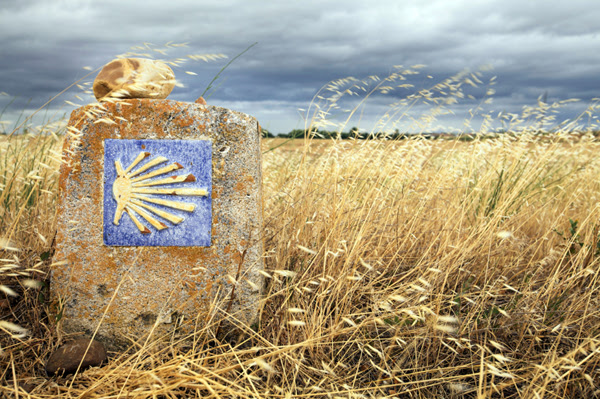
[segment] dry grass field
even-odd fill
[[[553,123],[549,105],[540,103],[538,109],[528,108],[521,117],[511,117],[507,135],[480,134],[470,141],[448,139],[426,140],[419,136],[402,140],[263,140],[264,230],[266,281],[257,324],[247,326],[236,323],[236,314],[225,315],[197,325],[190,343],[175,333],[132,343],[128,351],[110,354],[107,364],[62,377],[48,377],[43,369],[50,353],[73,336],[64,335],[48,307],[49,272],[62,264],[52,256],[62,139],[70,132],[58,127],[47,127],[48,134],[15,134],[0,141],[0,397],[13,398],[385,398],[584,398],[600,396],[600,158],[600,143],[590,130],[573,133],[574,125]],[[390,120],[408,115],[417,100],[431,104],[430,113],[411,120],[424,123],[444,111],[445,106],[464,96],[459,87],[471,77],[463,76],[391,105],[380,126],[394,127]],[[364,82],[343,79],[326,87],[333,92],[315,112],[312,128],[327,127],[327,114],[335,110],[344,85],[356,88]],[[403,78],[401,73],[377,81],[353,112],[374,92]],[[214,334],[224,320],[240,328],[235,334]],[[473,131],[489,132],[489,116],[484,115],[481,127]],[[538,126],[554,125],[551,134],[540,134]],[[436,90],[447,94],[444,100],[433,94]]]
[[[600,390],[599,235],[600,161],[596,156],[600,145],[591,135],[541,140],[528,134],[469,142],[415,139],[399,141],[300,141],[264,140],[265,247],[267,285],[258,324],[244,329],[237,337],[213,337],[210,326],[200,326],[191,348],[171,337],[155,337],[141,346],[133,343],[129,353],[111,353],[109,364],[71,376],[47,378],[43,367],[49,353],[66,340],[47,312],[47,272],[54,266],[50,263],[61,139],[50,136],[14,136],[2,141],[1,187],[2,279],[1,393],[6,397],[165,398],[188,397],[303,397],[522,397],[593,397]]]

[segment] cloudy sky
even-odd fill
[[[304,127],[307,109],[317,91],[330,81],[351,76],[361,80],[373,75],[381,78],[406,69],[393,69],[397,65],[425,64],[418,75],[406,75],[407,81],[392,81],[394,89],[388,93],[374,92],[347,124],[371,131],[376,120],[390,110],[390,105],[465,70],[476,72],[483,66],[493,67],[476,76],[483,82],[476,89],[464,83],[465,93],[474,95],[474,100],[466,98],[451,107],[453,114],[439,119],[450,128],[460,129],[470,109],[485,99],[489,80],[495,76],[493,103],[483,105],[482,112],[522,113],[523,106],[536,105],[538,96],[545,94],[548,103],[577,97],[582,102],[565,104],[560,117],[570,117],[585,110],[594,97],[600,97],[600,8],[595,0],[437,0],[319,1],[163,0],[126,1],[102,0],[5,0],[0,2],[0,93],[0,110],[5,109],[0,119],[15,122],[23,110],[26,115],[89,72],[82,67],[98,68],[134,47],[150,43],[144,51],[160,59],[171,60],[193,54],[226,54],[229,58],[206,63],[190,60],[173,71],[185,87],[176,87],[169,99],[193,102],[226,63],[253,43],[258,43],[231,64],[222,74],[207,102],[254,115],[266,129],[276,133]],[[76,87],[52,102],[44,116],[68,114],[74,108],[64,100],[80,104],[93,101]],[[341,121],[348,116],[343,111],[359,105],[364,93],[359,96],[345,96],[328,118]],[[432,104],[416,104],[410,110],[409,122],[432,110]],[[188,47],[172,47],[166,55],[159,52],[167,42],[188,43]],[[379,82],[369,79],[367,91]],[[94,81],[95,72],[86,81]],[[401,83],[413,86],[398,88]],[[324,98],[332,93],[322,92]]]

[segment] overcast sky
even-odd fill
[[[566,106],[564,115],[568,117],[584,110],[594,97],[600,97],[600,8],[596,0],[470,0],[447,0],[311,1],[171,0],[117,1],[1,0],[0,5],[0,89],[0,109],[7,107],[0,119],[15,121],[22,110],[26,115],[88,72],[83,67],[98,68],[134,47],[150,42],[159,50],[167,42],[188,43],[188,47],[171,49],[166,56],[150,51],[156,58],[173,59],[191,54],[222,53],[230,58],[207,63],[190,61],[173,71],[185,87],[175,87],[169,99],[193,102],[226,63],[253,43],[258,43],[225,70],[207,102],[254,115],[264,128],[276,133],[304,127],[303,113],[318,90],[329,81],[350,76],[362,79],[374,74],[384,79],[398,65],[426,64],[419,74],[407,76],[414,89],[398,89],[386,95],[375,94],[351,123],[369,131],[391,103],[467,69],[476,72],[481,65],[491,65],[493,70],[485,71],[480,78],[484,84],[496,75],[494,102],[485,106],[485,112],[521,112],[523,106],[535,105],[538,97],[546,92],[548,102],[577,98],[583,102]],[[470,93],[477,97],[476,102],[463,101],[452,108],[455,114],[443,120],[450,127],[459,128],[472,106],[478,102],[488,89],[485,84]],[[70,113],[73,108],[65,100],[81,104],[93,101],[75,88],[50,104],[49,112]],[[413,108],[413,118],[426,111],[429,106]],[[340,112],[331,117],[344,118]],[[348,98],[357,102],[358,95]],[[95,73],[86,81],[93,81]]]

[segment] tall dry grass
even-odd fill
[[[2,220],[4,285],[21,296],[4,299],[2,317],[9,334],[1,335],[0,392],[7,397],[164,398],[195,397],[285,398],[300,397],[518,397],[522,398],[591,397],[600,395],[599,230],[598,142],[592,134],[570,134],[566,124],[559,124],[554,135],[538,135],[539,118],[526,127],[511,130],[514,134],[476,137],[473,141],[408,139],[401,141],[320,141],[310,139],[283,144],[277,139],[264,141],[263,167],[266,221],[264,230],[267,283],[257,325],[241,327],[237,335],[212,335],[221,318],[199,326],[190,346],[175,335],[134,343],[128,352],[111,354],[109,364],[64,377],[47,377],[42,369],[49,353],[66,339],[46,314],[45,288],[24,283],[38,272],[52,269],[47,256],[53,235],[58,141],[50,136],[14,137],[1,148],[12,157],[0,169],[6,177],[1,197],[7,205]],[[317,115],[311,126],[318,127],[327,122],[327,112]],[[235,324],[235,315],[220,316]]]

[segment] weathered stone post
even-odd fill
[[[52,271],[51,289],[54,306],[64,329],[69,332],[97,333],[97,337],[110,347],[117,347],[133,339],[143,338],[152,331],[158,336],[177,328],[184,335],[203,327],[215,311],[227,312],[243,323],[250,324],[256,319],[262,279],[262,206],[260,128],[254,117],[219,107],[160,99],[134,98],[102,103],[102,109],[88,105],[73,111],[69,124],[69,135],[64,146],[65,162],[61,169],[55,261],[63,264]]]

